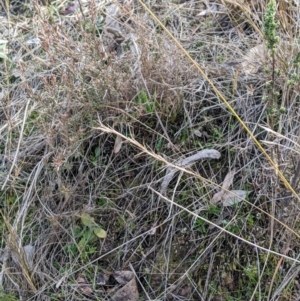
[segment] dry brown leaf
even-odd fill
[[[230,189],[228,188],[232,185],[235,173],[235,169],[234,169],[230,171],[229,171],[225,177],[223,182],[222,187],[224,189]]]
[[[113,276],[118,283],[123,285],[128,283],[133,277],[134,279],[134,276],[133,272],[129,271],[118,271],[114,273]]]
[[[87,280],[82,276],[78,276],[78,278],[76,280],[77,283],[80,291],[85,294],[87,295],[91,295],[93,292],[92,285],[90,284],[88,284]]]
[[[247,192],[243,190],[233,190],[228,193],[226,193],[223,197],[223,206],[231,206],[240,202],[244,199],[246,198]]]
[[[122,137],[118,136],[117,136],[115,140],[114,149],[114,154],[116,154],[120,151],[122,144],[123,140],[122,142]]]
[[[82,276],[78,276],[76,280],[77,284],[86,284],[86,279]]]
[[[214,194],[212,200],[211,199],[211,204],[215,205],[216,204],[221,201],[224,194],[224,190],[223,192],[222,190]]]
[[[81,292],[87,295],[92,295],[93,291],[92,287],[90,286],[92,285],[82,285],[84,286],[80,286],[79,288]]]
[[[214,195],[211,202],[212,204],[216,204],[221,201],[224,197],[227,192],[228,194],[228,191],[227,191],[231,185],[232,185],[235,173],[235,169],[234,169],[230,171],[229,171],[225,177],[223,182],[221,191],[218,192],[214,194]]]
[[[131,280],[125,285],[121,288],[113,295],[112,300],[117,301],[138,301],[139,299],[139,295],[135,278],[134,278]]]
[[[194,135],[200,138],[204,135],[200,132],[201,131],[197,129],[195,130],[194,131]]]

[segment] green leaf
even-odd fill
[[[92,218],[89,214],[85,213],[82,213],[81,216],[81,220],[83,224],[84,225],[90,227],[94,226],[95,224],[94,218]]]
[[[95,235],[100,238],[106,238],[107,233],[106,232],[106,231],[99,227],[95,227],[93,230]]]
[[[100,155],[101,151],[100,147],[97,147],[95,150],[95,156],[97,159]]]

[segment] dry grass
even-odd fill
[[[285,187],[273,167],[212,88],[160,26],[151,18],[138,1],[79,1],[75,11],[64,1],[56,0],[47,5],[29,0],[21,5],[11,0],[9,11],[3,0],[0,23],[3,41],[1,45],[0,142],[1,255],[0,300],[110,300],[120,287],[112,277],[115,271],[130,270],[135,273],[141,300],[299,300],[299,202]],[[152,1],[146,2],[150,9],[199,64],[211,82],[225,98],[258,140],[297,193],[299,193],[299,123],[298,32],[299,6],[278,0],[277,18],[280,23],[277,33],[280,39],[273,69],[271,58],[264,48],[263,17],[266,12],[266,1],[172,1]],[[234,168],[236,172],[231,189],[247,191],[247,198],[234,206],[212,205],[214,193],[219,191],[226,174]],[[213,149],[221,153],[220,159],[203,159],[190,166],[178,166],[179,161],[203,149]],[[80,217],[82,213],[89,213],[107,233],[106,239],[99,239],[83,225]],[[179,169],[164,193],[161,187],[168,166]],[[271,108],[270,95],[273,72],[275,93]],[[105,276],[108,280],[104,284],[99,280]]]

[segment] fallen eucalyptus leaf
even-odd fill
[[[235,169],[234,169],[230,171],[229,171],[225,177],[223,182],[221,191],[218,192],[214,194],[214,195],[211,202],[212,204],[216,204],[221,201],[224,197],[227,192],[228,194],[228,191],[227,191],[231,185],[232,185],[235,173]]]
[[[234,169],[230,171],[229,171],[225,177],[223,182],[222,187],[223,189],[227,189],[232,185],[235,173],[235,169]]]
[[[246,198],[246,196],[247,192],[243,190],[233,190],[223,196],[223,206],[228,207],[226,206],[231,206],[240,202],[244,199]]]
[[[161,194],[163,194],[165,193],[170,182],[171,182],[175,175],[177,171],[173,168],[169,167],[166,170],[166,175],[165,175],[161,185],[161,189],[160,190]]]
[[[219,151],[212,149],[205,149],[200,151],[195,154],[183,159],[179,159],[177,164],[181,166],[181,167],[185,167],[201,159],[210,159],[208,158],[215,159],[219,159],[221,155]]]
[[[117,154],[120,150],[122,145],[123,140],[122,142],[122,137],[118,136],[117,136],[115,140],[114,148],[113,152],[115,153],[113,154]]]
[[[201,159],[210,159],[208,158],[215,159],[219,159],[221,155],[219,151],[212,149],[206,149],[201,151],[200,151],[195,154],[185,158],[177,160],[174,164],[180,167],[187,167],[197,161]],[[172,167],[168,167],[166,170],[166,174],[162,182],[160,191],[163,195],[164,194],[169,184],[175,175],[178,170],[177,169]]]
[[[31,245],[27,245],[25,246],[24,247],[24,251],[26,258],[28,267],[31,271],[33,268],[33,264],[35,249],[35,247]]]
[[[27,245],[22,248],[21,248],[19,252],[12,251],[11,255],[13,260],[16,264],[21,265],[22,261],[20,261],[20,256],[22,256],[22,258],[24,253],[24,259],[26,260],[26,262],[27,266],[29,270],[32,270],[33,268],[33,261],[34,257],[35,247],[31,245]]]
[[[223,192],[222,190],[214,194],[212,200],[211,199],[211,204],[215,205],[216,204],[221,201],[224,194],[224,190]]]

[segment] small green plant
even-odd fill
[[[263,22],[264,30],[264,34],[266,39],[267,45],[267,47],[271,52],[273,56],[277,50],[277,46],[279,41],[279,37],[276,33],[276,31],[279,25],[279,23],[275,21],[276,9],[276,0],[272,0],[268,3],[266,13],[264,17],[264,24]]]
[[[18,301],[18,297],[17,299],[14,295],[10,294],[7,294],[1,291],[0,292],[0,301]]]
[[[290,86],[294,86],[296,83],[297,82],[299,81],[299,77],[300,78],[298,73],[297,72],[293,72],[290,76],[290,80],[289,78],[288,83]]]
[[[77,242],[78,240],[78,243],[73,243],[69,244],[64,247],[65,252],[68,253],[71,258],[75,257],[80,256],[83,261],[84,261],[88,260],[90,256],[94,254],[95,250],[93,246],[96,240],[94,235],[91,235],[91,232],[78,226],[75,226],[73,229],[74,237]]]
[[[88,20],[84,21],[83,26],[84,30],[89,33],[94,33],[97,37],[101,36],[101,35],[103,31],[104,21],[104,17],[102,16],[100,16],[95,22],[91,21]]]
[[[220,141],[220,140],[222,137],[222,133],[220,129],[216,127],[214,127],[213,130],[212,135],[213,141],[217,141],[216,142]]]
[[[185,127],[182,131],[180,138],[181,143],[183,143],[183,144],[187,141],[189,137],[189,133],[188,128]]]
[[[206,212],[202,212],[204,213],[200,215],[207,220],[212,220],[217,217],[221,214],[221,208],[217,206],[213,205],[211,205]],[[197,218],[194,225],[194,230],[199,232],[202,234],[206,234],[209,226],[204,220]]]
[[[96,239],[95,235],[90,231],[86,229],[81,229],[79,226],[76,230],[75,228],[76,236],[78,237],[79,241],[77,245],[71,245],[71,250],[74,256],[79,250],[82,259],[84,260],[88,260],[92,254],[93,255],[96,251],[97,249],[95,245]]]
[[[279,23],[275,21],[276,11],[276,0],[272,0],[268,3],[265,17],[264,15],[263,29],[266,41],[267,48],[270,52],[271,56],[271,61],[272,65],[271,72],[272,79],[270,83],[268,83],[267,87],[270,91],[270,97],[269,108],[271,108],[271,112],[277,111],[275,105],[275,99],[277,98],[275,88],[275,77],[276,73],[275,62],[275,56],[277,51],[277,47],[279,40],[279,38],[276,32],[279,25]],[[275,114],[271,113],[270,118],[270,125],[271,129],[274,129],[274,115]]]
[[[163,145],[163,138],[161,137],[159,137],[156,143],[156,149],[159,153],[162,149]]]
[[[74,237],[77,242],[70,244],[65,247],[65,251],[69,253],[75,257],[79,255],[83,260],[87,260],[96,252],[97,248],[95,244],[98,238],[106,238],[106,231],[101,228],[98,225],[90,215],[86,213],[82,213],[80,217],[81,217],[81,221],[84,227],[76,226],[73,229],[74,233]]]
[[[155,101],[151,101],[147,93],[143,90],[138,94],[137,99],[137,103],[138,105],[142,105],[147,113],[154,113],[157,102],[154,100]]]
[[[98,166],[99,162],[98,163],[99,156],[100,158],[101,151],[100,147],[96,147],[94,150],[93,155],[92,153],[89,157],[90,160],[94,166]]]
[[[106,231],[104,230],[100,227],[99,226],[90,215],[86,213],[82,213],[81,216],[81,218],[82,224],[88,228],[89,232],[93,233],[99,238],[105,238],[106,236]]]
[[[244,273],[248,278],[251,283],[256,283],[258,279],[258,271],[257,266],[249,264],[247,266],[243,268],[243,271]]]

